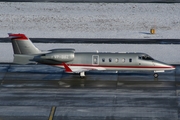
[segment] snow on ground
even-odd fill
[[[7,33],[11,32],[14,33],[25,33],[28,37],[43,38],[41,37],[48,38],[151,38],[149,39],[158,38],[176,38],[180,39],[180,4],[160,4],[150,3],[146,4],[128,3],[64,3],[32,3],[12,2],[14,3],[6,2],[0,2],[0,37],[7,37]],[[103,52],[142,52],[146,53],[150,55],[154,58],[161,61],[169,63],[180,63],[180,49],[179,45],[159,45],[149,44],[145,45],[135,44],[56,44],[41,44],[36,43],[37,47],[42,50],[46,50],[56,48],[74,48],[78,51],[95,51],[97,50]],[[0,62],[13,62],[13,57],[12,48],[10,43],[0,43]],[[153,35],[149,34],[149,30],[154,26],[157,33]]]
[[[135,3],[39,3],[5,2],[0,2],[0,37],[6,37],[8,32],[17,33],[24,33],[28,35],[26,36],[41,38],[39,37],[56,38],[151,38],[180,38],[180,4],[177,3],[173,4],[139,3],[141,4]],[[154,26],[156,30],[156,34],[154,35],[149,34],[149,30]]]
[[[75,52],[97,52],[95,51],[102,52],[137,52],[146,53],[148,54],[155,59],[160,61],[172,64],[180,64],[180,49],[179,45],[171,44],[172,45],[156,44],[62,44],[52,43],[48,44],[40,43],[35,43],[36,47],[37,47],[41,50],[46,51],[50,49],[63,48],[73,48],[77,51]],[[12,62],[13,60],[13,52],[11,43],[1,43],[0,46],[0,62]]]

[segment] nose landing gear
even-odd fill
[[[158,78],[158,73],[154,73],[154,78]]]

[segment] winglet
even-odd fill
[[[68,66],[67,64],[63,63],[62,63],[64,67],[66,72],[68,73],[73,72]]]

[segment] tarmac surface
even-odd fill
[[[131,71],[97,71],[87,72],[85,78],[80,78],[78,74],[70,74],[64,73],[63,69],[44,65],[22,65],[4,64],[0,64],[0,120],[38,120],[77,120],[128,120],[179,120],[179,109],[180,99],[179,95],[180,75],[180,66],[176,64],[176,70],[163,73],[160,73],[158,79],[153,79],[153,72]]]

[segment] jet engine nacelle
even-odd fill
[[[52,60],[62,62],[69,62],[73,60],[75,56],[74,53],[75,52],[69,51],[57,51],[59,52],[54,52],[41,55],[40,58],[46,60]]]

